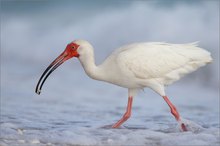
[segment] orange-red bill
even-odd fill
[[[41,88],[42,90],[43,85],[50,74],[58,67],[64,62],[70,58],[64,51],[63,53],[56,58],[46,69],[41,76],[37,84],[35,91],[38,95],[39,94],[41,93]]]

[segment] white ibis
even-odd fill
[[[200,67],[203,66],[212,61],[212,59],[209,52],[201,48],[197,47],[197,43],[183,44],[172,44],[160,42],[140,43],[136,43],[128,45],[121,47],[113,52],[101,65],[96,66],[94,57],[94,53],[92,45],[88,42],[84,40],[75,40],[67,45],[63,53],[54,60],[48,67],[44,72],[40,78],[38,83],[36,87],[36,93],[40,94],[43,85],[48,76],[59,66],[64,62],[69,59],[73,57],[77,57],[81,63],[85,71],[88,76],[94,79],[103,81],[111,83],[128,89],[128,100],[127,109],[123,116],[119,121],[112,125],[112,128],[118,128],[130,117],[131,113],[132,104],[133,98],[138,91],[146,87],[149,87],[161,96],[162,96],[170,108],[171,112],[179,124],[182,131],[187,131],[187,127],[185,123],[181,119],[181,117],[176,108],[170,101],[166,95],[164,90],[165,86],[170,84],[180,79],[184,75],[194,71]]]

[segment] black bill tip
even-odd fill
[[[39,95],[40,95],[41,91],[42,90],[36,90],[35,93]]]
[[[62,54],[54,60],[46,69],[41,76],[37,84],[35,91],[36,94],[40,95],[42,87],[43,87],[43,85],[50,74],[58,67],[63,63],[66,56],[62,56],[64,55]]]

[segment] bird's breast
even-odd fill
[[[126,88],[140,88],[140,84],[139,86],[138,81],[135,77],[134,74],[127,69],[121,67],[117,65],[119,64],[110,64],[112,65],[103,66],[103,78],[101,80],[112,84],[120,86]]]

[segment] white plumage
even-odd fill
[[[128,88],[128,94],[129,96],[127,109],[123,117],[116,123],[111,127],[117,128],[130,117],[131,113],[132,102],[133,98],[139,90],[148,87],[152,89],[162,96],[169,106],[173,115],[180,125],[181,131],[188,131],[187,124],[182,119],[176,108],[169,100],[164,91],[164,87],[178,80],[183,76],[203,66],[212,61],[212,59],[209,52],[197,46],[197,43],[183,44],[172,44],[160,42],[142,43],[137,43],[124,46],[116,50],[100,65],[96,66],[94,57],[94,53],[92,45],[86,41],[82,40],[76,40],[68,44],[64,52],[51,63],[42,75],[37,85],[35,93],[39,94],[44,83],[48,76],[60,65],[67,60],[73,57],[77,57],[81,63],[87,75],[94,79],[103,81],[107,82],[127,88]]]
[[[93,49],[91,45],[84,41],[79,40],[74,43],[76,43],[83,47],[82,49],[80,46],[78,52],[84,54],[88,54],[83,52],[85,51],[91,52],[90,53],[86,58],[80,55],[79,59],[84,67],[87,74],[91,77],[98,80],[102,80],[108,82],[127,88],[135,90],[141,89],[145,87],[148,87],[154,90],[158,93],[163,96],[165,95],[164,88],[165,85],[168,85],[176,81],[186,74],[191,72],[206,64],[211,62],[212,60],[209,52],[201,48],[197,47],[197,43],[183,44],[172,44],[160,42],[142,43],[138,43],[127,45],[115,50],[102,64],[97,67],[93,67],[95,66],[93,57],[94,57]]]

